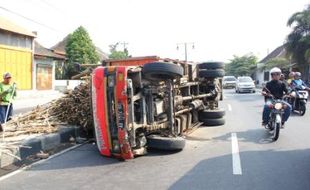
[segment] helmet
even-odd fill
[[[296,72],[295,74],[297,77],[301,77],[301,73],[300,72]]]
[[[299,72],[295,72],[295,73],[294,77],[299,79],[300,77],[301,79],[301,73]]]
[[[275,67],[270,70],[270,74],[277,73],[282,73],[281,69],[277,68],[279,67]]]
[[[289,75],[290,78],[293,78],[295,76],[295,72],[290,72]]]

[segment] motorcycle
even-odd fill
[[[277,141],[279,137],[280,131],[281,126],[282,128],[282,116],[284,112],[285,104],[283,104],[282,99],[274,99],[273,97],[272,102],[272,104],[270,104],[270,108],[272,108],[270,115],[270,118],[268,123],[268,127],[269,129],[272,133],[272,139],[273,141]]]
[[[294,111],[298,112],[300,116],[303,116],[305,114],[306,110],[306,105],[308,98],[308,91],[299,89],[294,88],[296,89],[292,89],[290,93],[290,98],[287,98],[287,102],[292,106],[292,111]]]
[[[285,96],[281,99],[277,99],[269,92],[269,93],[265,95],[269,96],[272,100],[271,103],[269,106],[270,109],[271,107],[270,117],[269,115],[269,120],[268,124],[266,128],[272,133],[272,139],[273,141],[277,141],[279,137],[280,131],[281,126],[282,128],[282,116],[284,113],[284,109],[285,109],[287,105],[283,103],[283,100],[284,99],[288,97],[287,95]],[[266,90],[269,91],[268,89]]]

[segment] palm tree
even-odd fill
[[[287,36],[287,38],[286,49],[289,55],[295,61],[300,65],[302,65],[306,64],[310,62],[309,57],[310,59],[310,4],[308,4],[306,9],[300,12],[297,12],[290,17],[287,23],[288,26],[293,28],[292,32]]]
[[[310,80],[309,72],[310,62],[310,3],[303,11],[299,12],[297,12],[291,16],[288,20],[287,25],[293,29],[291,33],[287,36],[286,50],[290,59],[297,63],[298,69],[304,73],[303,78],[305,80],[309,82]]]

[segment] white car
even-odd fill
[[[223,88],[230,88],[228,87],[234,88],[236,87],[236,83],[237,79],[233,76],[224,76],[223,79]]]
[[[237,94],[238,93],[245,92],[255,93],[255,88],[256,90],[255,84],[252,78],[247,76],[243,77],[238,77],[235,90]]]

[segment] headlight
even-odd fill
[[[293,97],[296,97],[296,92],[292,92],[290,95]]]
[[[108,86],[110,87],[114,87],[114,76],[108,76]]]
[[[120,145],[118,140],[113,140],[112,144],[113,142],[113,150],[117,152],[120,152]]]
[[[302,95],[301,93],[298,98],[303,99],[304,97],[303,93]]]
[[[274,107],[276,107],[274,108],[278,110],[282,109],[283,105],[282,107],[282,103],[276,103]]]

